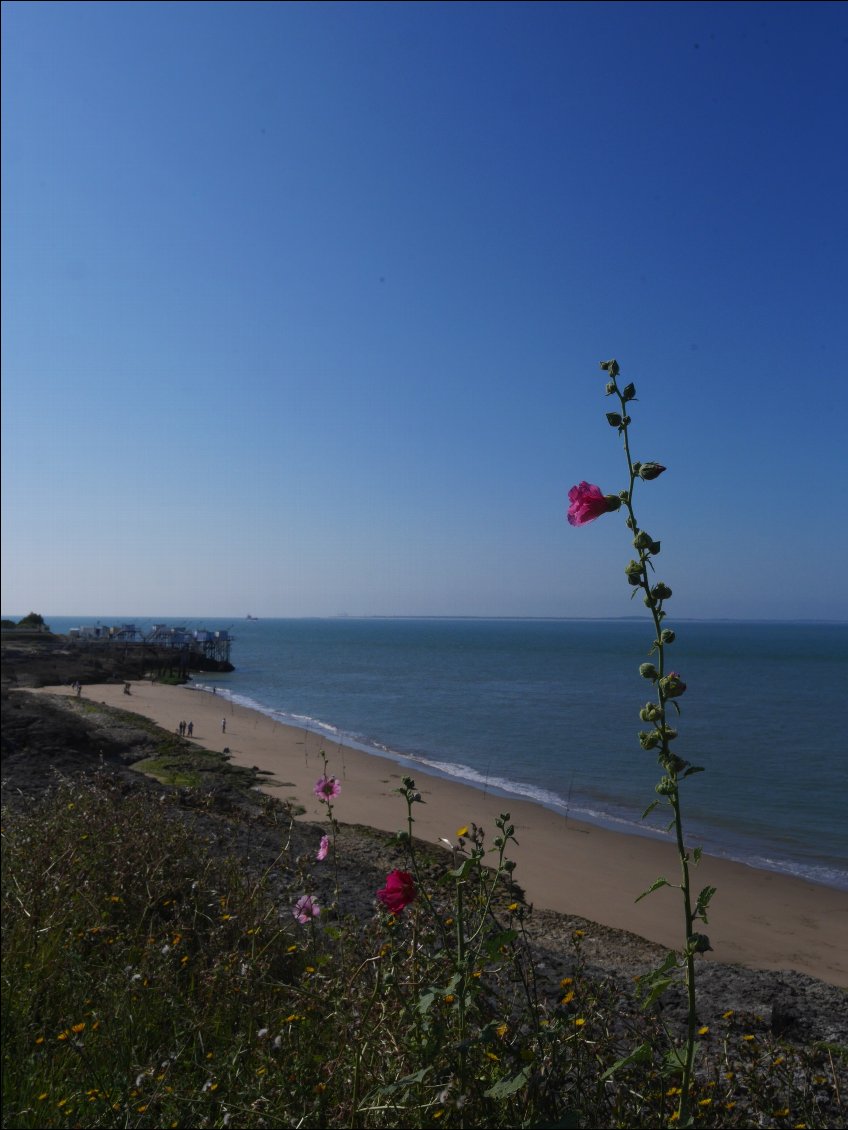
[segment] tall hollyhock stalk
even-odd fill
[[[624,570],[634,595],[640,591],[653,622],[654,638],[650,652],[655,661],[642,663],[638,673],[653,686],[655,697],[640,709],[640,719],[651,728],[638,731],[641,748],[656,751],[662,775],[656,787],[657,797],[643,815],[647,816],[658,804],[670,806],[680,865],[680,881],[677,885],[660,876],[638,899],[666,885],[680,888],[684,921],[684,944],[679,954],[671,954],[647,980],[646,1005],[654,1002],[672,981],[676,966],[684,975],[688,1004],[686,1039],[682,1046],[673,1047],[668,1065],[682,1076],[677,1125],[688,1125],[692,1118],[690,1091],[693,1073],[697,1024],[695,956],[711,948],[707,937],[695,929],[699,921],[707,922],[707,910],[716,888],[706,887],[693,899],[690,871],[700,858],[700,848],[689,852],[684,837],[680,790],[683,779],[703,770],[680,757],[672,748],[679,734],[669,719],[671,709],[680,714],[679,699],[686,691],[686,684],[677,672],[667,670],[667,650],[675,642],[675,632],[665,625],[666,605],[673,593],[669,585],[654,579],[654,562],[662,546],[638,524],[634,501],[637,485],[656,479],[667,469],[659,463],[634,461],[631,450],[629,405],[637,398],[634,384],[619,385],[619,364],[612,360],[601,362],[601,369],[607,373],[606,395],[617,398],[619,410],[605,413],[608,422],[622,438],[629,479],[627,487],[616,495],[604,495],[598,487],[583,481],[569,492],[568,522],[578,527],[610,512],[623,509],[635,554]]]

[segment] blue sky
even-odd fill
[[[620,514],[575,531],[564,520],[569,486],[584,478],[611,492],[625,486],[623,454],[606,420],[600,359],[615,356],[638,391],[632,436],[636,457],[666,463],[668,473],[642,490],[641,523],[663,544],[661,577],[675,590],[670,616],[847,618],[845,470],[848,163],[843,131],[848,103],[848,6],[841,3],[20,3],[3,3],[3,614],[73,615],[627,615],[637,612],[622,572],[631,552]]]

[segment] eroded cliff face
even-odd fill
[[[78,680],[83,685],[141,679],[149,675],[188,678],[192,671],[231,671],[235,669],[231,663],[210,659],[197,652],[183,652],[150,644],[72,640],[47,633],[28,633],[4,631],[0,640],[2,656],[2,682],[4,687],[32,687],[68,685]]]

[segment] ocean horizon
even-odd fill
[[[443,775],[498,795],[532,801],[572,818],[628,833],[664,837],[667,818],[641,821],[660,775],[655,756],[638,745],[639,708],[651,698],[651,688],[637,673],[647,658],[654,632],[644,616],[610,618],[387,616],[337,616],[317,618],[44,617],[54,633],[89,624],[135,623],[143,632],[155,623],[228,631],[233,635],[232,674],[198,674],[193,685],[315,733],[330,758],[342,743],[394,761],[412,773]],[[711,854],[848,890],[848,829],[843,815],[848,797],[845,712],[848,665],[848,622],[813,620],[679,619],[672,621],[678,635],[666,662],[686,680],[675,752],[707,770],[686,780],[682,791],[685,822],[691,844]]]

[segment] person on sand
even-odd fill
[[[221,729],[222,729],[222,733],[226,733],[226,718],[225,716],[222,720],[222,724]]]
[[[190,739],[193,735],[193,721],[189,721],[187,727],[187,735]]]

